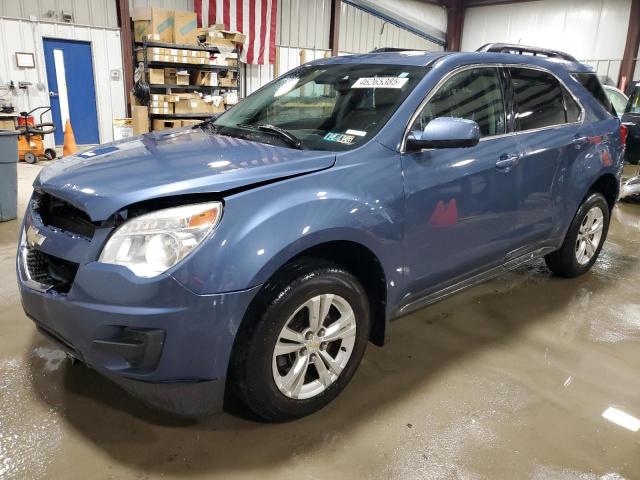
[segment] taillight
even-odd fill
[[[628,133],[628,128],[623,124],[621,124],[620,127],[621,140],[623,145],[627,145],[626,144]]]

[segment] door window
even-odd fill
[[[516,113],[516,129],[520,131],[534,129],[563,124],[567,122],[562,89],[557,79],[550,74],[533,69],[511,68],[511,76],[514,93]]]
[[[482,137],[497,135],[505,133],[505,112],[501,82],[496,68],[481,67],[465,70],[456,74],[446,81],[427,103],[413,125],[411,129],[422,131],[431,120],[440,117],[454,117],[472,120],[479,124]]]

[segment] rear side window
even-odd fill
[[[547,127],[566,123],[564,93],[557,79],[550,74],[538,70],[519,68],[510,68],[516,106],[516,129],[520,131]]]
[[[505,110],[502,91],[502,85],[496,68],[480,67],[466,70],[454,75],[446,81],[432,97],[422,110],[411,129],[422,131],[431,120],[440,117],[456,117],[475,121],[479,125],[482,137],[497,135],[505,133]]]
[[[617,115],[615,110],[596,75],[597,74],[585,73],[575,73],[571,75],[584,86],[607,111],[614,115]]]

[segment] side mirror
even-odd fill
[[[417,131],[411,132],[407,138],[406,145],[407,151],[418,151],[429,148],[465,148],[477,145],[480,139],[480,130],[479,126],[475,121],[451,117],[439,117],[430,121],[422,132]]]

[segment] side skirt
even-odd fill
[[[454,294],[504,274],[519,267],[556,250],[558,247],[550,246],[545,246],[524,254],[513,257],[507,256],[504,263],[498,266],[490,268],[438,289],[434,292],[428,293],[403,304],[393,312],[391,318],[394,319],[408,314],[444,299]]]

